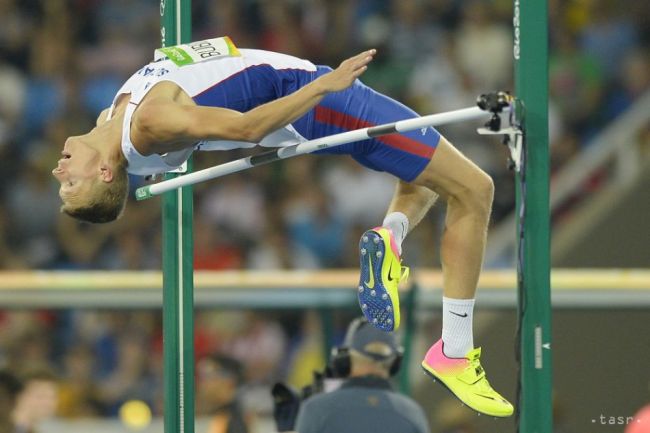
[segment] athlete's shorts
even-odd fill
[[[393,122],[419,116],[413,110],[390,98],[377,92],[356,80],[352,86],[343,91],[329,94],[313,109],[292,124],[301,135],[309,140],[352,130]],[[361,164],[371,169],[390,173],[402,180],[409,182],[415,179],[424,169],[433,155],[440,139],[440,135],[432,126],[409,132],[381,136],[314,152],[330,154],[348,154]],[[330,67],[318,66],[316,77],[332,70]]]

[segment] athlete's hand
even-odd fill
[[[317,80],[322,87],[324,92],[336,92],[347,88],[362,74],[367,70],[368,63],[373,59],[373,55],[377,52],[374,48],[363,52],[342,62],[338,68],[322,76]]]

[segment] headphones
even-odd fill
[[[351,369],[350,347],[355,333],[364,326],[372,326],[365,317],[358,317],[350,325],[348,329],[342,346],[336,346],[332,348],[328,369],[329,369],[333,377],[338,378],[346,378],[349,376]],[[394,376],[399,372],[403,356],[403,349],[400,345],[395,352],[394,358],[389,368],[389,376]],[[381,358],[373,358],[379,361]]]

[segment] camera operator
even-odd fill
[[[294,427],[287,423],[279,424],[279,431],[286,431],[292,427],[299,433],[429,433],[428,423],[422,410],[415,401],[392,390],[389,378],[398,373],[402,356],[402,348],[398,346],[393,335],[376,329],[362,317],[353,321],[348,328],[343,346],[334,348],[328,369],[333,377],[344,378],[341,386],[333,391],[314,394],[301,403],[298,411],[295,405],[292,410],[285,410],[285,414],[298,412],[297,419]],[[277,403],[279,390],[277,386],[274,391]]]

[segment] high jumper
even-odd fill
[[[217,38],[162,50],[160,57],[134,73],[118,91],[111,106],[100,114],[95,128],[83,135],[68,138],[53,174],[61,184],[62,211],[81,220],[100,224],[118,219],[124,208],[128,192],[128,174],[149,175],[177,169],[196,150],[225,150],[258,146],[285,147],[343,132],[419,117],[416,113],[400,103],[369,88],[356,79],[366,70],[376,50],[365,51],[342,62],[336,70],[276,52],[236,48],[228,38]],[[409,270],[401,264],[401,245],[408,232],[418,224],[439,196],[448,204],[440,252],[444,279],[442,337],[432,345],[421,364],[425,371],[475,411],[499,417],[511,416],[514,407],[491,387],[480,364],[480,348],[474,348],[472,331],[474,298],[483,259],[494,188],[491,178],[431,127],[373,137],[313,152],[349,155],[365,167],[390,173],[398,178],[395,193],[382,224],[363,233],[359,245],[361,271],[358,294],[361,307],[368,320],[384,331],[396,330],[400,323],[398,285]]]

